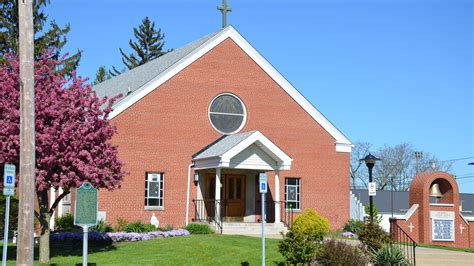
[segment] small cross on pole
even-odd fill
[[[462,224],[460,224],[460,233],[462,234],[464,229],[466,228],[462,226],[464,225]]]
[[[227,0],[223,0],[221,6],[218,6],[217,9],[220,10],[223,16],[222,19],[222,28],[225,28],[227,25],[227,12],[231,12],[232,10],[232,8],[231,7],[227,5]]]
[[[411,222],[410,225],[408,227],[410,231],[411,234],[413,232],[413,228],[415,227]]]

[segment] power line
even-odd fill
[[[474,156],[470,156],[472,157],[465,157],[461,158],[453,159],[438,161],[439,162],[448,162],[457,161],[470,159],[474,158]]]

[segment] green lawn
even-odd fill
[[[89,251],[89,263],[94,263],[98,265],[257,265],[261,264],[261,239],[252,237],[219,235],[194,235],[186,237],[164,238],[138,242],[127,243],[123,243],[99,250],[93,250]],[[67,251],[57,250],[52,250],[51,264],[56,265],[73,265],[82,263],[82,250]],[[283,265],[284,259],[278,252],[278,240],[272,239],[266,239],[266,264],[271,265],[279,264]],[[15,247],[10,246],[8,256],[9,258],[8,265],[14,265],[15,251]]]
[[[458,251],[465,252],[474,253],[474,248],[462,248],[446,246],[441,246],[435,245],[425,244],[419,243],[421,244],[416,244],[420,247],[430,248],[439,249],[443,249],[447,250]]]

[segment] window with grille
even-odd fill
[[[148,172],[146,173],[145,192],[145,207],[163,207],[164,199],[164,173]]]
[[[300,210],[301,189],[300,185],[301,183],[300,178],[288,178],[288,176],[285,180],[285,195],[286,209],[289,210],[289,209],[296,210]]]

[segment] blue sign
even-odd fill
[[[4,167],[4,175],[3,194],[6,196],[12,196],[14,195],[15,183],[15,179],[16,169],[15,165],[9,164],[5,164]]]
[[[266,173],[260,173],[259,176],[259,189],[260,193],[267,193],[268,188],[267,183],[267,177]]]

